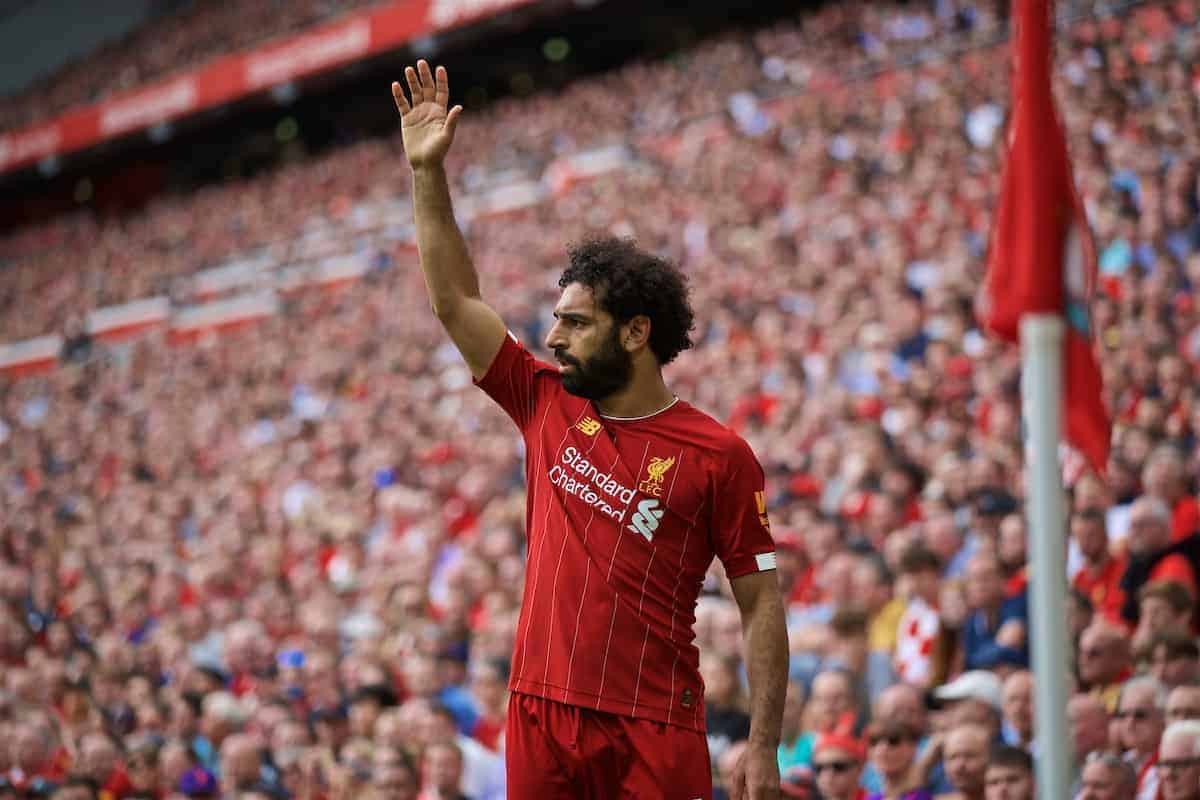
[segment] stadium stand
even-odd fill
[[[113,797],[198,797],[254,790],[273,797],[417,797],[424,745],[450,738],[460,747],[466,797],[501,798],[504,686],[523,577],[521,452],[505,418],[486,401],[428,311],[413,248],[399,134],[173,197],[121,218],[78,212],[9,233],[0,243],[0,342],[57,336],[37,375],[0,378],[0,659],[0,767],[7,785],[36,793],[71,776],[91,778]],[[972,311],[997,190],[1007,93],[1005,28],[990,3],[832,4],[751,33],[729,32],[662,62],[634,63],[545,95],[505,100],[464,118],[450,167],[484,291],[524,342],[541,342],[567,243],[597,230],[626,235],[681,262],[693,282],[700,345],[669,368],[671,386],[745,435],[765,467],[793,652],[780,763],[787,796],[815,796],[814,758],[841,752],[868,791],[912,798],[982,786],[983,774],[943,765],[942,752],[1000,743],[1031,749],[1019,407],[1016,354],[979,333]],[[1071,473],[1074,688],[1071,734],[1085,772],[1121,780],[1121,754],[1133,759],[1140,798],[1194,765],[1154,766],[1162,725],[1198,715],[1196,628],[1175,598],[1196,599],[1200,410],[1195,395],[1199,354],[1198,3],[1079,4],[1063,23],[1056,74],[1076,171],[1100,252],[1101,292],[1093,312],[1103,348],[1106,399],[1117,420],[1107,482]],[[747,732],[736,609],[715,565],[697,614],[718,786]],[[225,15],[213,10],[195,40],[137,66],[139,78],[210,51]],[[66,80],[68,103],[114,88]]]

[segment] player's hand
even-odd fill
[[[731,800],[778,800],[781,796],[781,782],[778,764],[777,749],[748,743],[739,761],[732,777],[730,792]]]
[[[444,67],[437,67],[435,76],[426,60],[419,60],[415,69],[411,67],[405,68],[405,76],[411,96],[410,102],[399,82],[393,82],[391,87],[394,100],[401,115],[403,144],[410,164],[413,168],[441,163],[452,143],[457,123],[462,107],[457,105],[448,110],[448,78]]]

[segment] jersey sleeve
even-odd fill
[[[776,565],[775,546],[770,530],[766,510],[765,481],[764,472],[747,444],[737,437],[729,448],[722,470],[715,477],[715,492],[713,510],[713,543],[716,554],[724,566],[727,576],[732,579],[750,573],[774,569]]]
[[[539,361],[509,331],[501,347],[484,376],[475,383],[499,405],[513,420],[522,432],[533,418],[540,399],[539,395],[544,389],[544,375],[549,375],[554,369],[548,365]]]

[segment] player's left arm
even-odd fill
[[[750,706],[751,724],[748,746],[743,761],[744,797],[754,800],[779,797],[780,783],[777,758],[788,672],[788,640],[783,604],[776,571],[772,569],[746,574],[732,579],[730,583],[741,614],[746,661],[750,690]]]

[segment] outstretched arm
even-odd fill
[[[403,143],[413,175],[413,202],[417,244],[424,278],[433,310],[464,358],[474,377],[479,380],[485,375],[502,344],[506,329],[498,314],[480,298],[478,277],[470,258],[465,241],[454,217],[443,160],[453,140],[461,105],[448,109],[448,79],[444,67],[437,67],[436,77],[425,60],[420,60],[416,68],[406,68],[405,75],[411,96],[411,103],[398,82],[392,83],[392,93],[401,117]]]
[[[731,586],[741,614],[747,669],[751,695],[750,702],[751,730],[741,766],[735,778],[734,797],[761,800],[779,797],[780,780],[777,759],[788,673],[788,640],[782,600],[777,574],[773,569],[747,574],[731,580]]]

